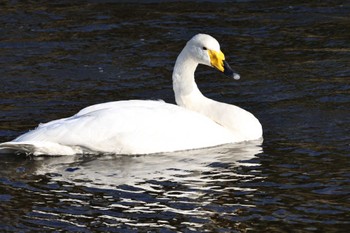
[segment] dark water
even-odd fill
[[[211,34],[219,40],[229,62],[241,75],[241,81],[229,80],[210,68],[198,67],[197,80],[202,91],[209,97],[246,108],[259,118],[264,127],[264,142],[233,145],[195,151],[141,156],[85,156],[29,158],[13,155],[0,156],[0,231],[144,232],[347,232],[350,228],[350,46],[350,4],[346,1],[295,1],[199,1],[126,3],[109,1],[55,1],[49,3],[36,1],[6,1],[0,4],[0,141],[8,141],[40,123],[71,115],[86,106],[97,103],[125,99],[163,99],[169,102],[174,102],[171,84],[171,73],[176,57],[188,39],[200,32]]]

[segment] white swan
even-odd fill
[[[236,106],[218,102],[203,96],[195,82],[194,73],[198,64],[202,64],[214,67],[225,74],[238,79],[239,75],[234,73],[225,60],[224,54],[221,52],[219,43],[211,36],[203,34],[198,34],[189,41],[177,58],[173,73],[173,87],[177,105],[169,104],[162,101],[138,100],[118,101],[94,105],[83,109],[74,116],[53,121],[39,125],[36,129],[22,135],[10,142],[0,143],[0,151],[4,152],[15,151],[38,155],[68,155],[86,153],[142,154],[183,150],[209,147],[217,145],[258,139],[262,137],[262,127],[259,121],[250,113]]]

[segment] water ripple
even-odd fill
[[[349,3],[328,0],[320,2],[282,1],[174,1],[120,2],[91,0],[87,2],[41,2],[9,1],[1,4],[0,52],[0,141],[7,141],[43,122],[68,116],[89,105],[102,102],[127,99],[161,99],[174,103],[171,81],[171,73],[176,56],[190,37],[199,32],[214,35],[220,42],[228,61],[243,76],[240,81],[227,80],[212,69],[199,66],[196,74],[198,85],[205,95],[214,99],[242,106],[256,115],[264,127],[264,144],[227,146],[196,151],[140,156],[79,156],[33,159],[10,155],[0,156],[0,231],[9,232],[36,231],[105,232],[248,232],[343,232],[350,224],[350,191],[349,156],[350,146],[349,89]]]

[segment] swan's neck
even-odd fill
[[[202,95],[195,82],[194,75],[196,69],[199,63],[193,59],[188,52],[185,47],[180,54],[177,59],[175,65],[173,73],[173,91],[174,89],[176,103],[180,106],[190,109],[190,110],[199,111],[198,106],[200,106],[207,98]]]
[[[205,97],[200,91],[195,83],[194,74],[198,64],[189,54],[189,50],[185,47],[178,57],[176,61],[173,73],[173,87],[175,94],[176,103],[181,106],[190,110],[198,112],[208,117],[233,133],[233,137],[237,140],[249,140],[261,138],[262,132],[261,123],[250,113],[236,106],[218,102]]]

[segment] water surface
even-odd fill
[[[176,57],[188,39],[199,32],[210,34],[219,40],[229,63],[241,74],[241,81],[229,80],[209,67],[199,67],[196,76],[200,88],[207,97],[240,106],[255,114],[264,127],[264,141],[224,146],[194,151],[138,156],[84,156],[32,158],[14,155],[0,156],[0,230],[5,231],[146,232],[345,232],[350,226],[350,173],[349,169],[350,135],[350,63],[349,4],[344,1],[328,1],[304,3],[300,1],[187,1],[175,2],[149,1],[133,3],[106,1],[68,1],[33,3],[11,1],[0,4],[0,141],[8,141],[43,122],[72,115],[80,109],[91,104],[124,99],[161,99],[174,104],[171,74]]]

